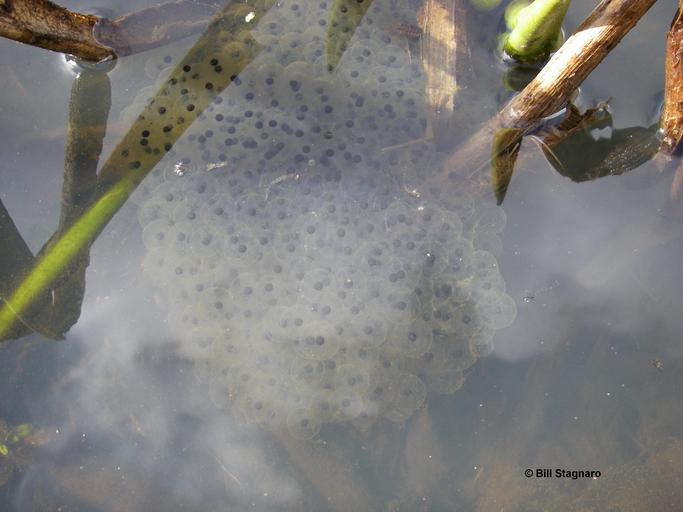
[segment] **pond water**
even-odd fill
[[[597,177],[605,146],[627,138],[638,143],[651,135],[663,89],[664,36],[675,10],[666,1],[656,5],[584,83],[575,101],[584,109],[610,98],[611,123],[559,148],[552,167],[532,137],[525,140],[507,196],[500,207],[490,191],[488,167],[455,169],[456,179],[437,181],[455,141],[465,139],[510,96],[495,48],[503,8],[469,12],[473,76],[447,129],[430,119],[419,42],[396,24],[415,25],[418,0],[375,0],[365,14],[331,17],[334,2],[280,1],[269,9],[233,7],[225,27],[121,59],[110,72],[77,69],[60,55],[0,40],[0,132],[2,224],[0,295],[6,298],[56,229],[63,235],[84,210],[80,202],[119,182],[124,200],[85,256],[80,254],[13,326],[13,340],[0,346],[0,509],[80,511],[197,510],[398,511],[677,510],[683,507],[681,405],[683,278],[677,267],[683,255],[679,212],[669,198],[673,173],[651,161],[622,174]],[[117,16],[152,4],[113,1],[105,5],[71,2],[66,7]],[[97,135],[111,102],[99,165],[102,184],[91,196]],[[570,34],[593,7],[584,0],[573,3],[563,29]],[[332,39],[326,32],[337,21],[341,30]]]

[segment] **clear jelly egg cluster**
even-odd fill
[[[145,247],[144,271],[164,299],[169,321],[187,357],[207,374],[215,403],[240,410],[248,419],[274,429],[286,429],[297,439],[313,439],[326,423],[351,423],[365,429],[382,417],[403,423],[424,403],[429,392],[451,394],[462,386],[465,370],[491,351],[495,331],[511,324],[517,312],[497,265],[505,214],[493,204],[475,204],[472,191],[453,183],[445,190],[419,188],[422,179],[437,167],[430,142],[414,142],[425,134],[424,81],[420,67],[403,43],[385,30],[413,6],[378,0],[369,10],[332,74],[324,67],[328,3],[279,2],[251,32],[263,47],[260,53],[199,118],[134,194]],[[168,57],[161,56],[149,65],[150,73],[162,73]],[[136,104],[144,104],[150,92],[142,90]]]

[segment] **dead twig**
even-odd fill
[[[103,45],[96,41],[92,31],[99,20],[97,16],[75,13],[47,0],[0,0],[0,36],[31,45],[76,56],[86,61],[97,62],[115,57],[115,51]]]
[[[132,54],[160,46],[204,30],[212,19],[227,2],[223,0],[208,1],[180,0],[154,6],[110,20],[91,15],[73,12],[47,0],[0,0],[0,36],[49,50],[70,54],[84,61],[95,62]]]
[[[418,18],[422,31],[421,59],[426,78],[425,94],[432,131],[439,145],[450,139],[450,126],[453,116],[455,96],[460,82],[466,74],[471,73],[466,34],[466,11],[460,0],[425,0],[418,14]]]
[[[441,187],[447,178],[456,178],[460,172],[470,172],[489,160],[495,134],[502,130],[516,129],[519,134],[515,137],[508,137],[504,146],[498,141],[496,154],[504,154],[521,141],[522,137],[537,127],[543,119],[564,107],[573,92],[646,12],[656,0],[603,0],[550,60],[530,84],[452,154],[446,161],[440,175],[435,177],[433,185]],[[499,203],[505,195],[507,184],[498,183],[496,193]]]

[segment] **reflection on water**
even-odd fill
[[[677,220],[661,218],[671,179],[647,163],[631,174],[577,186],[550,171],[541,154],[527,152],[502,210],[477,183],[465,178],[440,191],[423,185],[444,158],[425,134],[424,76],[411,42],[390,28],[415,19],[416,2],[375,0],[350,38],[329,75],[328,15],[333,3],[279,2],[250,31],[260,50],[252,62],[221,92],[167,153],[92,247],[81,317],[60,344],[49,344],[33,334],[1,347],[0,386],[7,398],[0,409],[0,499],[6,510],[406,510],[668,510],[680,508],[680,385],[681,279],[676,267],[683,251]],[[113,103],[107,154],[174,71],[188,43],[121,61],[111,74]],[[40,246],[34,198],[58,196],[59,186],[2,166],[2,201],[21,234],[32,232],[31,247]],[[128,136],[126,160],[144,162],[174,125],[163,117],[195,104],[179,89],[149,108],[146,129]],[[20,146],[17,165],[29,167],[37,145],[47,152],[39,167],[47,177],[62,167],[62,152],[44,140]],[[527,468],[601,471],[599,480],[525,478]],[[218,57],[206,52],[183,80],[221,72]],[[599,73],[586,86],[586,104],[603,99],[589,95],[607,79]],[[131,77],[143,86],[133,95],[121,85]],[[15,436],[29,422],[42,436]],[[3,156],[12,154],[15,135],[2,145]],[[626,96],[633,92],[624,84],[610,94]],[[671,14],[662,10],[651,15],[665,21]]]

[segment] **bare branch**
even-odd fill
[[[464,143],[447,159],[440,175],[435,180],[438,187],[450,175],[455,178],[459,172],[469,173],[482,167],[491,157],[491,150],[495,134],[503,129],[519,129],[519,137],[506,141],[509,147],[519,143],[523,135],[534,129],[545,117],[558,111],[565,105],[572,93],[657,0],[603,0],[550,60],[531,83],[496,115]],[[498,190],[500,203],[505,192],[505,186]],[[498,146],[495,150],[502,155],[508,148]]]
[[[97,42],[93,35],[93,29],[99,18],[93,15],[86,15],[72,12],[47,0],[0,0],[0,36],[24,43],[54,51],[70,54],[87,61],[98,62],[106,59],[115,57],[114,51]]]

